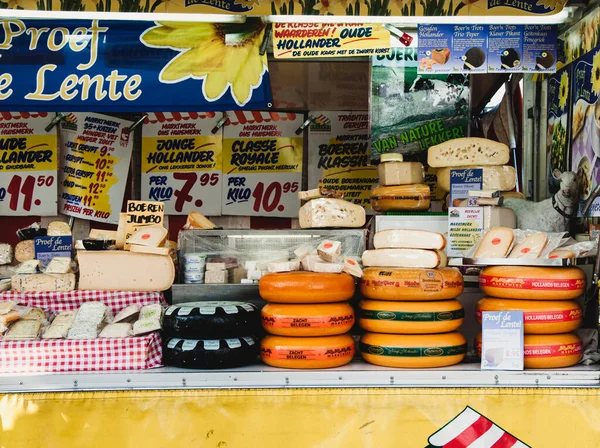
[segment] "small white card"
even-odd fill
[[[482,337],[481,370],[523,370],[524,366],[524,336],[523,311],[498,311],[496,312],[482,312]]]

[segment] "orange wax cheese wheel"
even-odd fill
[[[346,273],[318,273],[306,271],[296,271],[292,272],[270,273],[263,276],[259,281],[259,294],[266,302],[281,303],[328,303],[347,301],[355,294],[355,283],[353,277]]]
[[[429,209],[431,192],[429,186],[425,184],[410,184],[412,185],[389,186],[378,186],[372,189],[371,196],[371,205],[374,211],[380,212],[395,211],[424,211]]]
[[[344,334],[350,331],[355,321],[353,308],[348,303],[335,303],[333,304],[268,304],[262,308],[261,314],[263,327],[268,333],[283,336],[328,336]]]
[[[573,300],[583,294],[586,284],[586,274],[578,267],[535,267],[513,266],[494,266],[484,268],[480,275],[480,288],[487,295],[498,298],[542,300]]]
[[[274,367],[296,369],[319,369],[339,367],[349,363],[355,354],[355,342],[351,335],[316,337],[304,337],[266,336],[261,343],[261,358],[264,363]]]
[[[482,333],[480,332],[476,335],[475,340],[475,352],[478,357],[481,358],[482,348]]]
[[[464,359],[467,349],[466,340],[462,334],[458,332],[423,335],[405,335],[366,333],[361,337],[360,344],[361,354],[365,361],[377,365],[387,367],[414,368],[429,368],[450,366],[459,363]]]
[[[401,268],[366,268],[361,280],[360,289],[363,296],[369,299],[397,301],[424,301],[453,299],[462,294],[464,287],[462,274],[458,270],[451,268],[435,269]]]
[[[404,334],[422,334],[443,333],[457,330],[464,321],[464,309],[460,302],[456,300],[433,301],[427,302],[397,302],[365,300],[360,302],[359,325],[366,331],[381,333]]]
[[[484,298],[478,302],[476,310],[476,319],[480,324],[483,311],[523,311],[524,321],[524,330],[525,334],[555,334],[572,332],[578,328],[582,319],[582,311],[578,303],[574,301],[565,301],[519,300],[488,298]]]

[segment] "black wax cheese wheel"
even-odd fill
[[[246,337],[204,340],[172,338],[166,340],[163,349],[163,361],[165,365],[184,368],[199,369],[224,369],[245,366],[257,362],[259,351],[258,339],[253,336],[244,336]]]
[[[163,323],[163,329],[167,336],[196,339],[205,339],[236,337],[247,334],[251,335],[256,334],[260,331],[260,312],[256,306],[250,303],[240,302],[193,302],[169,306],[165,313]]]

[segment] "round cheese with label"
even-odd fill
[[[354,323],[354,310],[348,303],[317,304],[271,304],[266,305],[261,311],[263,329],[271,334],[283,336],[327,336],[343,334],[349,332]]]
[[[586,274],[578,267],[537,267],[515,266],[491,266],[483,269],[480,275],[480,288],[485,294],[496,298],[542,300],[569,300],[577,298],[584,293],[586,285]]]
[[[259,294],[266,302],[281,303],[329,303],[346,301],[353,297],[355,290],[355,283],[353,277],[346,273],[318,273],[306,271],[297,271],[293,272],[273,273],[264,275],[259,281]]]
[[[339,367],[348,363],[352,360],[355,352],[355,342],[351,335],[347,335],[319,337],[300,337],[266,336],[261,343],[261,358],[264,363],[274,367],[296,369],[319,369]]]
[[[377,212],[398,211],[424,211],[430,208],[431,195],[429,186],[425,184],[414,184],[410,185],[386,186],[377,186],[372,189],[371,194],[371,205],[373,210]]]
[[[163,361],[165,365],[184,368],[199,369],[222,369],[239,367],[254,364],[258,360],[259,346],[258,340],[253,336],[222,339],[199,340],[172,338],[166,340],[163,347]]]
[[[458,332],[424,335],[400,335],[367,333],[362,336],[359,345],[361,354],[365,361],[377,365],[387,367],[412,368],[427,368],[451,366],[464,360],[467,350],[466,338]]]
[[[444,300],[456,298],[462,294],[464,287],[462,274],[456,269],[452,268],[435,269],[385,268],[366,268],[359,287],[363,296],[370,299],[397,301],[419,301]]]
[[[194,339],[235,337],[241,334],[254,334],[260,330],[260,313],[257,307],[251,303],[239,302],[208,302],[194,302],[171,305],[165,312],[163,320],[163,330],[169,336]]]
[[[379,333],[406,334],[426,334],[450,332],[458,329],[464,321],[464,309],[460,302],[453,300],[422,302],[400,302],[365,300],[360,302],[359,323],[362,328],[367,331]]]
[[[578,328],[581,323],[582,317],[582,312],[581,308],[577,302],[572,301],[513,300],[507,299],[484,298],[478,302],[476,310],[476,319],[480,324],[482,319],[482,312],[487,311],[523,311],[524,323],[524,330],[525,334],[555,334],[572,332]]]

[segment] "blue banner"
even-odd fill
[[[217,111],[268,108],[271,98],[266,55],[260,56],[259,51],[265,30],[261,21],[252,19],[243,24],[223,24],[180,22],[153,23],[147,22],[61,20],[26,20],[4,19],[0,21],[0,107],[4,110],[127,112],[139,112],[154,110],[166,112],[197,111]]]

